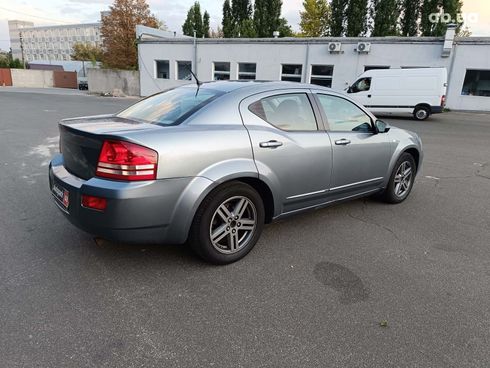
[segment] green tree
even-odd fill
[[[279,24],[277,28],[277,30],[279,33],[279,37],[294,37],[295,35],[295,33],[293,31],[286,18],[280,18],[279,20]]]
[[[205,10],[204,17],[201,13],[200,3],[196,1],[190,8],[187,14],[187,16],[182,27],[183,34],[189,36],[194,36],[194,31],[196,34],[196,38],[209,37],[209,13]],[[203,19],[207,16],[207,20]],[[204,23],[208,23],[207,25]]]
[[[73,45],[73,51],[70,56],[72,60],[83,61],[90,61],[93,65],[98,61],[102,61],[103,53],[103,49],[99,46],[93,45],[89,43],[84,43],[78,42]]]
[[[208,12],[206,10],[203,15],[203,34],[205,38],[209,38],[210,36],[210,16]]]
[[[421,7],[421,0],[403,0],[401,4],[401,8],[400,29],[402,36],[418,36],[418,22],[420,17]]]
[[[422,6],[420,26],[421,30],[423,36],[442,36],[445,34],[448,23],[456,23],[456,33],[459,33],[463,25],[463,21],[457,16],[461,13],[462,5],[462,0],[424,0]]]
[[[330,6],[326,0],[304,0],[303,5],[304,11],[300,11],[300,35],[306,37],[319,37],[328,35],[330,18]]]
[[[368,0],[350,0],[347,6],[345,15],[347,23],[346,30],[346,36],[351,37],[357,37],[365,35],[367,32],[367,22],[368,4]]]
[[[151,13],[148,5],[145,0],[115,0],[112,6],[110,6],[110,14],[102,18],[101,25],[101,34],[103,41],[103,50],[104,48],[103,61],[104,65],[111,68],[128,69],[137,69],[138,66],[135,29],[136,25],[143,25],[154,28],[158,27],[159,22]]]
[[[338,37],[345,35],[345,19],[347,7],[349,0],[332,0],[330,7],[331,7],[330,32],[329,32],[331,36]]]
[[[253,21],[251,18],[249,19],[242,20],[238,27],[238,33],[239,37],[247,38],[251,38],[256,37],[256,34]]]
[[[233,37],[234,31],[234,25],[232,11],[230,3],[230,0],[225,0],[223,4],[223,12],[222,27],[223,35],[225,38],[229,38]]]
[[[375,37],[394,36],[399,34],[397,27],[397,21],[399,17],[399,5],[398,0],[373,0],[371,7],[371,17],[374,23],[371,36]]]
[[[282,0],[256,0],[255,3],[254,15],[253,19],[254,23],[255,31],[258,37],[272,37],[274,31],[278,31],[281,24],[281,16]]]

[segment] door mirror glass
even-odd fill
[[[376,120],[375,124],[376,130],[379,133],[385,133],[389,131],[390,130],[390,126],[388,124],[381,120]]]

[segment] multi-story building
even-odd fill
[[[93,23],[66,25],[48,26],[34,27],[33,23],[16,20],[8,21],[9,27],[10,39],[13,57],[27,62],[38,61],[67,61],[71,60],[70,54],[72,53],[73,45],[78,42],[99,45],[101,44],[100,29],[100,23]]]

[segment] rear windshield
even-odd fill
[[[195,112],[211,101],[225,92],[209,89],[200,88],[197,93],[197,87],[186,87],[169,90],[149,97],[135,104],[116,115],[119,117],[155,124],[164,125],[176,125],[180,123]]]

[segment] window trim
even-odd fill
[[[282,63],[280,65],[280,81],[283,81],[282,77],[294,78],[298,78],[299,76],[299,81],[296,83],[302,83],[303,79],[303,71],[304,65],[302,64]],[[288,65],[301,66],[301,69],[300,74],[288,74],[283,73],[283,69],[284,65]]]
[[[343,99],[353,104],[366,114],[369,118],[372,131],[370,132],[365,132],[365,134],[373,134],[371,135],[377,134],[375,129],[373,116],[369,111],[362,106],[358,104],[352,100],[339,95],[328,93],[324,91],[312,91],[312,94],[316,104],[317,104],[322,121],[323,119],[323,124],[327,132],[353,133],[359,134],[360,132],[349,130],[332,130],[325,111],[322,106],[320,101],[318,95],[323,95]]]
[[[256,80],[257,68],[257,63],[255,62],[237,62],[237,80]],[[240,64],[254,64],[255,66],[255,72],[240,72]],[[240,79],[240,75],[254,76],[254,78],[252,79]]]
[[[334,69],[334,65],[328,64],[310,64],[309,82],[307,83],[312,84],[312,78],[326,80],[330,80],[330,87],[325,87],[327,88],[331,88],[333,81]],[[325,75],[313,74],[313,67],[315,66],[327,66],[332,67],[332,74],[329,76]],[[314,84],[317,85],[319,84]],[[321,86],[324,87],[326,86]]]
[[[461,90],[458,97],[471,98],[487,98],[487,100],[490,96],[481,95],[477,95],[463,94],[463,90],[465,86],[466,74],[467,76],[468,71],[479,72],[490,72],[490,67],[489,69],[473,68],[466,68],[465,71],[462,84],[461,86]]]
[[[190,70],[192,70],[193,64],[192,66],[192,61],[188,60],[175,60],[175,69],[176,71],[175,76],[175,80],[181,80],[185,81],[187,79],[180,79],[179,76],[179,72],[180,68],[179,67],[179,63],[190,63]],[[192,81],[192,75],[190,80]]]
[[[154,75],[154,79],[158,79],[169,80],[170,78],[170,60],[162,59],[155,59],[154,61],[154,65],[155,69],[154,70],[155,74]],[[162,78],[158,77],[158,62],[167,62],[168,66],[168,74],[167,78]]]
[[[247,103],[246,109],[252,114],[273,128],[283,132],[292,133],[325,133],[325,125],[316,101],[315,98],[309,90],[293,90],[285,91],[274,91],[269,94],[261,96],[253,101]],[[290,95],[293,94],[295,95],[300,94],[305,94],[311,106],[317,129],[315,130],[286,130],[276,126],[261,117],[253,112],[250,108],[250,106],[257,102],[267,98],[275,97],[276,96]]]
[[[228,80],[231,80],[231,62],[229,61],[212,61],[212,80],[215,81],[220,81],[215,79],[216,73],[223,75],[227,75],[229,76]],[[215,66],[216,63],[227,63],[229,66],[229,70],[227,71],[216,71]]]

